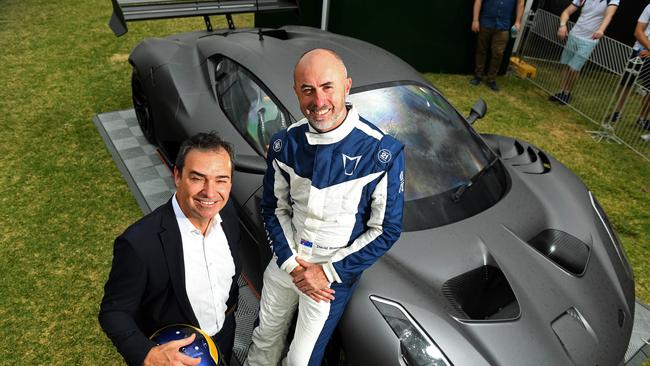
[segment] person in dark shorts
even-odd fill
[[[635,62],[639,68],[638,62],[643,61],[637,79],[637,83],[642,86],[646,93],[643,99],[641,110],[636,122],[638,126],[647,131],[650,131],[650,123],[647,116],[650,112],[650,61],[650,37],[650,27],[648,27],[650,20],[650,4],[645,7],[638,20],[634,35],[637,40],[633,47],[633,51],[628,66],[634,66]],[[616,98],[618,101],[614,111],[608,120],[613,123],[617,122],[621,117],[621,111],[629,95],[634,82],[631,73],[626,70],[621,82],[622,88],[618,89]],[[638,56],[641,60],[635,60]]]

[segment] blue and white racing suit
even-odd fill
[[[253,341],[247,361],[249,365],[276,365],[279,360],[293,313],[298,305],[298,318],[294,337],[284,364],[291,365],[320,365],[324,350],[361,273],[385,253],[400,236],[402,225],[404,174],[403,145],[368,122],[360,119],[355,109],[351,107],[344,122],[334,130],[318,134],[305,119],[276,134],[271,140],[267,158],[268,166],[264,180],[262,213],[268,237],[273,249],[274,257],[264,273],[264,284],[260,306],[260,324],[253,332]],[[335,294],[332,302],[317,302],[301,292],[293,283],[290,274],[298,265],[295,257],[321,264]]]

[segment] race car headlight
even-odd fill
[[[435,343],[408,312],[403,306],[396,302],[375,296],[371,294],[370,299],[396,335],[400,342],[400,347],[403,359],[406,364],[412,366],[451,366],[451,364]]]

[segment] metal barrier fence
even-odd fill
[[[646,78],[645,69],[641,73],[643,77],[638,77],[643,63],[641,58],[631,59],[632,48],[609,37],[602,37],[581,70],[571,91],[571,97],[567,105],[598,126],[597,130],[589,131],[597,141],[606,140],[624,144],[650,162],[650,124],[637,123],[637,119],[641,116],[645,105],[650,101],[650,70]],[[533,83],[551,95],[558,92],[563,79],[568,76],[565,65],[559,61],[566,45],[566,40],[560,41],[556,34],[559,26],[558,16],[541,9],[531,13],[526,22],[519,45],[518,57],[536,68],[536,76],[528,79]],[[647,79],[647,88],[643,86],[643,79]],[[569,31],[574,23],[569,23]]]

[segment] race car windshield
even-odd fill
[[[470,181],[474,176],[496,158],[492,152],[448,102],[432,89],[418,85],[391,85],[350,94],[349,100],[356,108],[361,118],[368,120],[386,133],[395,137],[405,145],[406,174],[405,185],[405,230],[415,230],[435,227],[454,222],[482,211],[496,202],[502,195],[505,188],[505,178],[490,179],[499,174],[486,174],[485,183],[473,190],[481,193],[480,202],[469,202],[477,198],[475,194],[470,194],[460,202],[453,202],[449,198],[451,192]],[[432,210],[439,211],[438,217],[432,217]],[[503,170],[500,165],[493,169]]]

